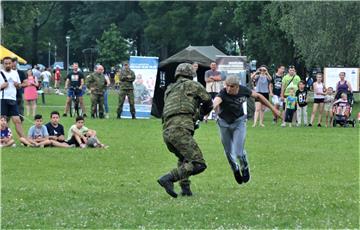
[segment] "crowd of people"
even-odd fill
[[[345,72],[339,72],[340,79],[334,90],[332,87],[326,87],[324,83],[323,74],[320,72],[316,74],[316,80],[313,84],[309,85],[296,74],[295,66],[291,65],[287,68],[287,74],[285,66],[281,65],[277,67],[275,73],[271,76],[266,66],[262,65],[255,71],[250,76],[253,90],[262,95],[274,105],[276,109],[283,111],[282,115],[281,126],[283,127],[296,125],[298,127],[302,125],[310,127],[314,125],[320,127],[325,124],[325,127],[331,127],[335,113],[335,109],[334,102],[341,97],[341,93],[348,94],[352,92],[351,83],[345,80]],[[224,87],[223,83],[227,76],[222,76],[218,70],[215,61],[210,66],[210,70],[205,72],[206,91],[214,98]],[[262,103],[257,99],[255,99],[255,110],[253,118],[253,123],[252,127],[260,126],[265,128],[264,121],[264,114],[268,107]],[[307,106],[310,101],[310,91],[313,90],[313,105],[310,118],[308,120],[308,108]],[[279,118],[275,113],[273,116],[273,124],[279,123]],[[317,123],[315,120],[316,114],[318,116]],[[323,117],[325,117],[325,123],[323,123]],[[206,123],[207,117],[204,118]]]

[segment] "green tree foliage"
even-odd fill
[[[126,60],[128,60],[129,56],[128,51],[129,49],[127,41],[122,37],[120,32],[118,28],[115,24],[111,24],[108,30],[104,31],[102,35],[100,40],[96,40],[99,52],[99,56],[96,62],[103,64],[107,68],[114,66],[120,62]]]
[[[351,66],[360,66],[360,34],[359,19],[360,5],[356,2],[297,2],[296,4],[284,3],[278,3],[282,9],[280,21],[281,29],[293,40],[296,47],[303,60],[305,61],[307,66],[332,66],[336,65]]]

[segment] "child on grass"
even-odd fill
[[[68,138],[67,142],[69,145],[73,145],[73,144],[77,147],[84,148],[87,146],[88,140],[89,138],[97,140],[96,141],[96,145],[92,147],[108,148],[106,147],[109,147],[103,144],[102,144],[96,136],[96,131],[94,130],[89,129],[84,125],[85,123],[84,119],[81,115],[76,118],[76,123],[70,127],[68,134]]]
[[[0,148],[5,147],[13,146],[14,148],[16,145],[14,139],[12,138],[12,134],[11,130],[8,126],[7,121],[7,117],[5,116],[1,116],[0,121]]]
[[[49,141],[49,135],[46,127],[43,123],[42,115],[38,114],[34,116],[35,124],[31,127],[30,128],[28,132],[28,140],[32,145],[34,147],[40,147],[51,146],[52,143],[50,139]]]
[[[289,127],[292,127],[292,121],[294,116],[295,110],[296,112],[297,99],[295,95],[295,93],[294,88],[289,88],[289,95],[286,99],[286,107],[285,122],[288,123],[289,123]]]

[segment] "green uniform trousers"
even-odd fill
[[[122,115],[121,114],[123,110],[123,105],[126,97],[127,95],[128,99],[130,106],[130,110],[131,114],[135,114],[134,96],[134,94],[133,89],[120,89],[118,105],[117,111],[118,115]]]

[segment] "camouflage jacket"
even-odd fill
[[[163,120],[164,123],[163,126],[164,129],[171,127],[180,126],[188,129],[193,131],[195,122],[198,118],[198,113],[200,104],[207,101],[211,101],[211,96],[207,93],[205,89],[200,83],[180,76],[175,83],[169,85],[165,93],[164,101]]]
[[[133,83],[135,80],[135,74],[132,70],[128,69],[129,70],[123,69],[120,73],[120,89],[133,89]]]
[[[97,94],[103,94],[106,88],[106,83],[105,76],[102,74],[101,74],[94,72],[86,77],[86,85],[88,89],[95,88],[95,90],[90,93]]]

